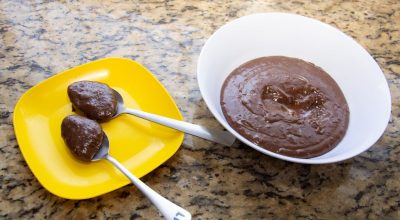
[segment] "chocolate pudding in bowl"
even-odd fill
[[[221,105],[222,111],[229,125],[242,136],[259,146],[275,153],[296,158],[309,158],[319,156],[331,150],[341,141],[345,134],[349,123],[349,109],[345,98],[341,90],[334,80],[321,68],[311,63],[299,59],[281,56],[259,57],[247,62],[232,71],[223,84],[221,91]]]
[[[391,100],[390,91],[386,80],[379,66],[368,52],[352,38],[334,27],[314,19],[298,15],[282,13],[263,13],[245,16],[225,24],[212,34],[202,48],[197,65],[197,78],[200,91],[206,105],[216,120],[243,143],[265,155],[291,162],[307,164],[321,164],[334,163],[349,159],[369,149],[381,136],[385,130],[391,114]],[[296,157],[270,150],[251,140],[228,123],[228,119],[223,112],[221,104],[221,92],[224,82],[235,68],[251,60],[267,56],[279,56],[294,57],[312,63],[326,71],[339,87],[344,95],[349,111],[348,126],[343,137],[332,150],[328,151],[322,155],[306,158]],[[283,98],[272,106],[286,108],[287,113],[291,118],[301,113],[289,98],[289,105],[284,105],[286,98],[296,96],[285,91],[279,91]],[[273,101],[273,91],[282,88],[270,87],[265,89],[264,97],[259,97],[265,104]],[[321,93],[329,98],[329,94],[325,94],[321,89],[313,85]],[[249,97],[243,98],[250,103],[255,100]],[[293,131],[291,138],[299,140]],[[304,100],[300,106],[304,106],[308,102]],[[294,124],[297,129],[301,126]],[[294,114],[292,117],[289,112]]]

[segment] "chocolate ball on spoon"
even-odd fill
[[[82,113],[89,118],[96,121],[100,122],[104,122],[109,120],[113,117],[117,110],[117,103],[116,96],[113,90],[107,85],[99,82],[89,81],[78,81],[68,86],[68,95],[75,109]]]

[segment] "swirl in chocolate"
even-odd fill
[[[223,83],[221,94],[221,103],[223,114],[232,128],[249,140],[259,146],[276,153],[297,158],[308,158],[321,155],[333,149],[341,140],[344,136],[348,126],[349,116],[349,109],[344,96],[336,82],[323,70],[313,64],[299,59],[280,56],[258,58],[245,63],[234,70]]]

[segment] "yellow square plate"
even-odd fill
[[[112,191],[129,183],[128,179],[108,162],[104,160],[99,162],[87,163],[81,162],[74,158],[65,144],[61,136],[61,123],[64,117],[73,113],[71,104],[67,94],[67,86],[75,81],[88,80],[103,82],[121,93],[127,107],[138,109],[176,119],[183,120],[182,116],[173,100],[161,83],[143,66],[131,60],[122,58],[107,58],[79,66],[55,75],[33,87],[20,98],[14,110],[14,128],[20,149],[28,165],[41,184],[52,193],[61,197],[71,199],[85,199],[97,196]],[[183,141],[183,133],[150,122],[130,115],[123,115],[106,123],[101,124],[110,141],[110,154],[138,177],[145,175],[163,163],[175,153]]]

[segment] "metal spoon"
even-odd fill
[[[234,143],[235,137],[230,133],[226,131],[216,130],[202,126],[197,125],[186,122],[173,119],[145,112],[139,110],[126,108],[122,97],[115,89],[114,91],[117,98],[117,110],[113,117],[117,117],[122,114],[129,114],[160,124],[195,136],[218,143],[223,145],[230,146]]]
[[[153,203],[167,220],[191,220],[191,214],[186,210],[173,203],[160,195],[149,187],[138,178],[135,176],[127,169],[115,159],[109,155],[109,142],[108,138],[103,131],[103,138],[102,143],[99,150],[96,155],[92,159],[92,161],[97,161],[102,159],[106,159],[110,162],[122,172],[125,176],[129,178],[134,185]]]

